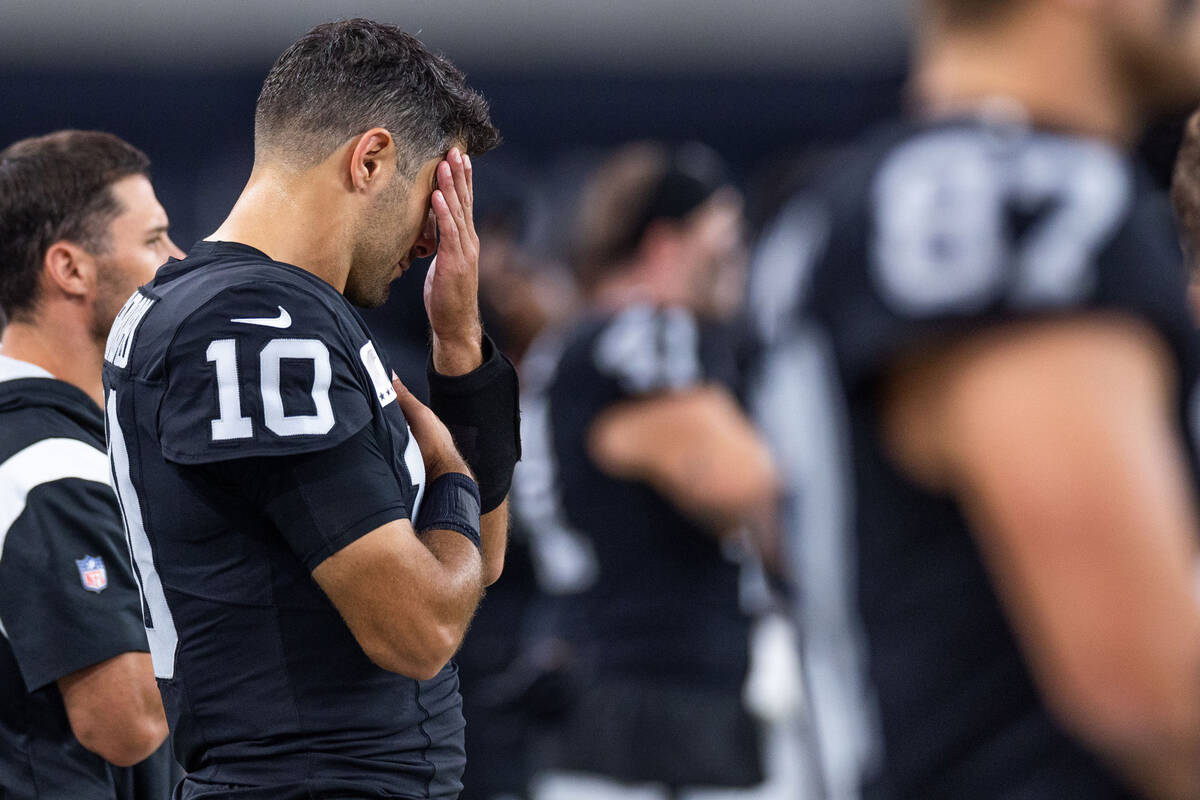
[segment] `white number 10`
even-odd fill
[[[260,385],[265,426],[278,436],[317,435],[328,433],[335,421],[329,394],[332,372],[328,349],[322,341],[313,339],[273,339],[260,351]],[[215,365],[218,388],[219,417],[211,421],[212,440],[219,441],[249,438],[253,435],[253,421],[242,414],[236,339],[212,340],[206,352],[207,361]],[[280,383],[282,359],[309,360],[313,365],[313,383],[310,392],[315,414],[285,414]]]

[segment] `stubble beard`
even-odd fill
[[[97,256],[98,276],[97,294],[92,304],[91,334],[93,339],[101,345],[105,344],[118,313],[132,294],[138,290],[136,286],[128,292],[124,274],[108,256]]]
[[[387,223],[385,214],[377,214],[363,221],[343,294],[354,305],[363,308],[376,308],[382,306],[388,298],[391,278],[395,265],[392,257],[397,248],[394,243],[385,241],[379,230]]]
[[[345,287],[344,296],[354,305],[361,308],[377,308],[385,304],[390,294],[391,275],[393,270],[392,266],[383,267],[381,258],[369,266],[361,264],[352,268]]]
[[[380,196],[374,209],[361,220],[354,256],[343,294],[354,305],[363,308],[377,308],[385,304],[390,294],[390,286],[398,261],[405,256],[404,243],[408,233],[402,231],[399,237],[389,237],[398,219],[410,184],[397,180]]]

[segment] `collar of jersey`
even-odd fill
[[[93,399],[81,389],[56,377],[39,367],[16,359],[0,356],[0,412],[32,407],[46,407],[53,408],[73,419],[80,425],[103,441],[104,433],[104,420],[102,412]]]
[[[54,379],[53,375],[43,368],[32,363],[0,354],[0,383],[13,380],[27,378],[41,378]]]
[[[159,269],[154,281],[147,288],[168,282],[204,265],[195,263],[197,260],[216,259],[222,256],[234,256],[249,257],[292,272],[304,277],[307,281],[342,298],[348,307],[350,304],[336,288],[310,271],[289,263],[275,260],[257,248],[238,242],[202,240],[192,245],[185,259],[171,259]]]

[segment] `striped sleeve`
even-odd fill
[[[85,442],[69,438],[47,438],[31,444],[0,463],[0,631],[10,642],[27,689],[32,692],[73,672],[130,651],[147,651],[139,596],[131,565],[115,496],[111,490],[107,458],[101,450]]]

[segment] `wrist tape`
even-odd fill
[[[499,506],[510,490],[514,468],[521,455],[519,408],[519,387],[516,371],[512,364],[495,346],[485,333],[482,342],[483,363],[474,371],[462,376],[439,375],[434,368],[431,355],[426,369],[430,390],[430,407],[449,430],[459,451],[478,481],[482,513],[487,513]]]
[[[418,534],[433,530],[450,530],[460,533],[481,549],[482,545],[480,526],[480,496],[476,482],[462,473],[450,472],[440,476],[427,486],[415,524]]]

